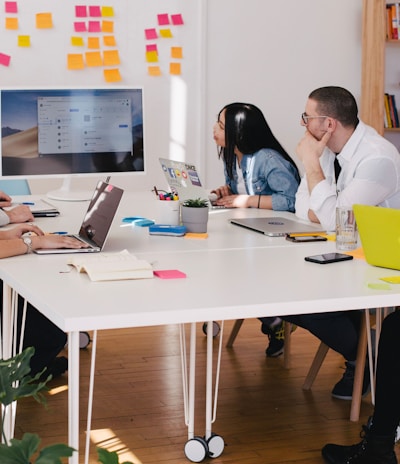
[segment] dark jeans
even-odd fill
[[[67,338],[66,334],[54,324],[28,303],[27,308],[27,314],[26,318],[23,347],[33,346],[35,349],[35,353],[31,359],[31,375],[34,375],[52,363],[56,357],[66,344]],[[22,317],[23,299],[19,297],[18,302],[18,327],[20,330]],[[1,281],[0,288],[0,303],[2,306],[2,294],[3,286]]]

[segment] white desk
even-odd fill
[[[146,228],[131,229],[119,227],[121,214],[117,218],[105,251],[118,251],[125,248],[140,257],[154,263],[154,269],[178,269],[188,274],[186,279],[170,280],[153,279],[98,283],[91,283],[87,276],[75,272],[65,273],[68,256],[64,255],[39,256],[31,255],[1,260],[0,277],[6,285],[17,291],[64,331],[69,332],[70,365],[69,374],[70,410],[69,441],[71,446],[78,448],[79,428],[79,331],[189,323],[266,316],[393,306],[400,305],[400,288],[393,285],[391,290],[371,290],[366,284],[379,282],[380,277],[400,274],[395,271],[371,267],[363,261],[357,260],[323,266],[303,261],[305,256],[335,250],[333,242],[293,244],[281,238],[268,238],[229,224],[226,217],[232,214],[243,214],[277,215],[271,212],[251,210],[234,210],[211,213],[208,240],[190,240],[183,238],[149,236]],[[46,224],[54,224],[58,231],[63,223],[68,224],[68,215],[52,220],[46,219]],[[70,463],[78,463],[76,452]]]

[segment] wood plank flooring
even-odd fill
[[[343,359],[333,351],[329,352],[311,391],[305,392],[301,387],[318,345],[318,340],[303,329],[297,329],[292,336],[291,369],[284,369],[282,357],[271,359],[264,356],[267,339],[260,331],[260,322],[250,319],[245,321],[232,350],[223,347],[217,418],[212,430],[224,438],[226,445],[222,455],[215,459],[208,458],[202,462],[217,464],[295,463],[306,464],[322,463],[320,449],[327,442],[347,444],[359,441],[359,430],[372,411],[369,394],[363,401],[359,423],[349,422],[350,403],[333,399],[330,394],[331,388],[343,373]],[[184,421],[179,332],[176,325],[149,328],[103,331],[98,334],[95,387],[91,440],[90,463],[97,463],[96,445],[119,451],[121,464],[125,459],[137,464],[181,464],[190,462],[184,456],[183,447],[187,440],[187,428]],[[16,439],[25,432],[37,432],[42,440],[41,446],[67,441],[67,376],[51,381],[47,410],[30,398],[19,401],[17,412]],[[196,435],[204,435],[204,398],[206,338],[198,325],[197,349],[198,353],[197,368]],[[85,437],[87,395],[91,348],[80,351],[81,367],[81,423],[80,444],[83,456]],[[225,322],[223,338],[225,344],[233,322]]]

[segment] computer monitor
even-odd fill
[[[130,172],[144,172],[143,113],[143,92],[141,88],[87,89],[68,89],[6,89],[0,90],[1,150],[0,175],[6,178],[22,177],[26,178],[47,176],[64,178],[64,182],[60,190],[47,193],[50,198],[62,200],[75,200],[90,199],[92,192],[75,192],[70,189],[72,176],[81,175],[95,175],[99,177]]]

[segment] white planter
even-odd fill
[[[207,233],[207,227],[209,210],[208,206],[199,208],[193,207],[181,206],[181,214],[182,224],[187,228],[187,232],[198,233]]]

